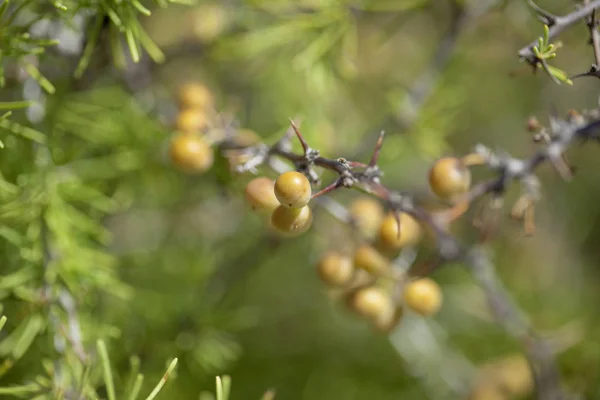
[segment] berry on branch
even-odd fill
[[[383,220],[384,216],[384,211],[380,202],[372,198],[366,197],[362,197],[357,199],[350,205],[349,210],[352,218],[357,228],[364,238],[369,239],[374,239]]]
[[[349,304],[352,310],[359,315],[372,321],[384,320],[394,314],[395,308],[393,303],[388,293],[382,288],[375,286],[371,286],[367,287],[361,288],[349,294]]]
[[[354,265],[355,267],[366,271],[374,275],[383,275],[390,271],[390,261],[383,255],[373,247],[367,244],[363,244],[356,249],[354,255]]]
[[[290,171],[282,174],[278,177],[275,183],[275,194],[281,205],[290,208],[301,208],[307,205],[311,198],[312,191],[310,183],[306,177],[302,173],[295,171]]]
[[[436,161],[429,172],[429,184],[433,192],[439,197],[445,200],[453,201],[468,191],[471,184],[471,174],[468,168],[462,163],[460,159],[453,157],[445,157]]]
[[[429,278],[421,278],[406,284],[403,295],[405,304],[414,311],[424,316],[430,316],[438,312],[442,304],[442,295],[440,287],[436,282]]]
[[[184,171],[191,173],[202,173],[206,171],[213,165],[214,159],[214,155],[213,150],[210,145],[202,136],[195,134],[176,134],[171,140],[169,150],[169,155],[174,165]]]
[[[212,92],[207,87],[199,83],[192,82],[184,84],[180,88],[178,94],[179,105],[181,109],[194,109],[199,110],[206,109],[213,106],[214,102],[214,98]]]
[[[273,227],[279,232],[287,236],[297,236],[307,231],[310,227],[312,223],[312,212],[309,206],[305,206],[301,208],[291,208],[281,205],[276,208],[271,216],[271,222]]]
[[[176,128],[179,132],[188,133],[198,133],[205,129],[208,125],[208,119],[206,114],[202,110],[194,109],[184,109],[179,112],[176,118]]]
[[[409,246],[414,246],[419,242],[423,234],[423,230],[419,223],[414,218],[408,214],[401,211],[397,220],[396,217],[393,213],[389,213],[384,219],[380,227],[379,234],[379,238],[382,245],[388,248],[395,249],[400,249]]]
[[[274,190],[274,181],[266,177],[257,177],[252,180],[246,185],[245,192],[245,199],[252,209],[254,211],[260,214],[265,214],[267,215],[273,212],[280,204],[275,195]]]
[[[344,255],[333,251],[328,252],[322,257],[317,266],[318,275],[323,282],[334,287],[344,287],[351,283],[354,277],[355,270],[351,259]]]

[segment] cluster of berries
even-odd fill
[[[175,123],[176,132],[171,139],[169,146],[169,155],[174,165],[187,173],[198,174],[206,172],[214,163],[214,152],[211,142],[206,135],[214,108],[214,98],[210,90],[200,83],[189,83],[180,88],[178,101],[179,109]]]
[[[356,314],[372,322],[377,329],[388,332],[397,326],[401,319],[405,306],[422,316],[431,316],[438,312],[442,303],[442,293],[438,284],[430,278],[411,279],[405,273],[394,268],[394,260],[402,249],[416,247],[424,235],[424,231],[420,223],[406,212],[386,212],[380,202],[370,197],[359,197],[349,207],[352,222],[362,239],[353,250],[353,254],[345,254],[339,251],[327,251],[317,264],[317,273],[321,280],[332,289],[340,290],[345,301]],[[245,188],[245,200],[256,213],[269,216],[269,225],[285,236],[298,236],[310,228],[313,218],[309,203],[311,199],[311,185],[307,177],[299,171],[284,172],[274,181],[266,177],[257,177],[250,181]],[[456,201],[470,189],[471,176],[467,165],[460,158],[448,157],[437,161],[430,170],[429,181],[432,191],[440,198],[450,201]]]

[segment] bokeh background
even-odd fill
[[[233,379],[232,399],[259,399],[268,388],[276,389],[276,399],[458,399],[484,363],[520,355],[521,347],[494,323],[479,289],[461,265],[449,265],[432,275],[442,286],[445,300],[440,314],[428,320],[409,315],[392,335],[381,334],[347,311],[317,278],[315,264],[325,250],[349,247],[349,229],[321,210],[315,208],[315,223],[307,235],[288,241],[274,236],[243,202],[243,189],[251,174],[232,175],[221,160],[205,175],[186,175],[170,164],[166,151],[177,111],[176,91],[185,82],[200,82],[213,90],[218,112],[234,117],[240,127],[255,131],[267,143],[274,143],[289,126],[288,118],[301,118],[305,139],[325,156],[367,160],[380,129],[388,133],[380,160],[386,185],[430,198],[425,177],[432,161],[443,155],[466,154],[477,142],[524,157],[536,150],[524,123],[533,114],[544,124],[553,106],[563,115],[569,109],[597,108],[599,83],[592,78],[559,85],[519,61],[516,51],[542,34],[542,26],[524,1],[456,1],[467,10],[462,15],[451,1],[225,0],[157,8],[140,22],[166,56],[164,63],[153,63],[145,54],[138,65],[125,60],[125,70],[116,68],[102,38],[86,73],[78,81],[63,72],[76,64],[77,56],[50,54],[38,61],[57,89],[45,99],[43,116],[33,108],[15,112],[11,120],[44,132],[53,131],[47,145],[56,170],[86,182],[92,190],[85,195],[73,190],[73,201],[87,201],[81,211],[92,223],[76,212],[66,217],[57,211],[55,240],[66,254],[78,243],[80,232],[93,235],[104,251],[75,258],[72,279],[109,268],[115,273],[105,280],[97,276],[89,291],[77,289],[84,343],[92,343],[100,334],[107,342],[117,384],[127,382],[130,356],[137,355],[146,378],[143,389],[149,391],[174,356],[180,358],[175,379],[167,384],[160,398],[185,399],[210,398],[216,375],[229,374]],[[525,239],[521,225],[505,216],[492,248],[495,264],[501,277],[532,324],[553,342],[566,385],[590,398],[600,398],[599,247],[599,199],[596,144],[573,148],[569,158],[577,168],[574,182],[566,183],[550,167],[541,168],[543,199],[536,212],[537,234]],[[586,26],[581,21],[558,38],[563,43],[553,64],[573,74],[587,70],[593,59]],[[0,162],[6,182],[13,182],[42,165],[26,139],[7,135]],[[41,335],[27,354],[0,378],[3,386],[26,380],[42,369],[40,359],[53,356]],[[9,332],[34,308],[18,296],[5,295],[3,302]],[[8,240],[1,255],[6,275],[20,269],[13,242]],[[559,15],[573,11],[576,2],[543,0],[539,5]],[[1,92],[3,99],[16,99],[31,92],[18,79]],[[467,241],[477,239],[467,216],[458,230]],[[332,195],[345,205],[359,194],[343,190]],[[11,226],[27,231],[28,221]],[[483,169],[474,175],[482,179],[489,175]]]

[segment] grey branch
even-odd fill
[[[556,37],[567,28],[577,22],[589,16],[594,9],[600,7],[600,0],[594,0],[585,5],[573,12],[563,16],[553,16],[553,23],[549,25],[549,38],[551,39]],[[537,39],[536,39],[518,51],[518,56],[529,63],[534,64],[538,61],[537,58],[533,52],[533,48],[537,43]]]

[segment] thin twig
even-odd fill
[[[592,11],[600,6],[600,0],[594,0],[585,5],[573,12],[563,16],[554,16],[554,23],[549,28],[549,39],[554,38],[564,31],[568,27],[577,22],[589,16]],[[533,47],[538,44],[536,39],[518,51],[518,56],[525,61],[531,64],[535,64],[538,62],[537,58],[533,52]]]

